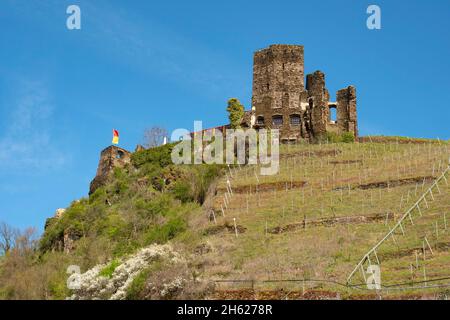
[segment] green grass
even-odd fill
[[[103,269],[99,272],[99,275],[107,278],[111,278],[116,268],[120,265],[120,261],[116,260],[113,260]]]
[[[0,270],[0,281],[1,295],[13,298],[61,298],[68,293],[64,290],[67,277],[66,270],[70,264],[79,265],[83,272],[98,264],[103,264],[107,261],[112,261],[100,273],[110,278],[122,257],[134,253],[140,248],[155,243],[163,244],[169,241],[176,241],[176,237],[190,238],[187,221],[190,214],[197,212],[205,198],[210,184],[222,173],[222,167],[213,165],[188,166],[171,164],[171,152],[174,145],[170,144],[164,146],[137,152],[132,155],[132,164],[124,168],[115,168],[106,184],[88,197],[72,202],[60,219],[52,219],[40,240],[38,251],[30,258],[35,264],[24,265],[20,270],[22,279],[30,278],[29,289],[14,284],[13,279],[20,268],[13,268],[15,261],[9,262],[7,271]],[[62,253],[64,239],[68,236],[74,239],[74,249],[68,253]]]
[[[168,222],[161,226],[152,229],[147,233],[146,238],[146,243],[150,244],[155,243],[163,244],[172,239],[180,233],[186,230],[186,221],[182,218],[178,217],[169,220]]]
[[[130,285],[127,289],[127,293],[126,296],[127,300],[137,300],[142,298],[140,295],[145,289],[146,282],[151,273],[158,271],[162,269],[163,265],[160,260],[158,260],[154,262],[153,261],[152,265],[143,270],[135,277]]]
[[[110,263],[100,273],[110,278],[122,257],[150,244],[172,242],[180,252],[195,256],[192,272],[199,273],[203,279],[323,279],[345,283],[348,275],[365,253],[384,236],[401,216],[431,184],[433,177],[437,177],[447,165],[450,153],[448,142],[442,141],[393,137],[371,137],[372,143],[346,143],[281,145],[280,172],[272,176],[260,176],[259,166],[245,166],[232,168],[231,182],[234,193],[223,217],[221,211],[226,184],[225,177],[217,181],[217,193],[208,194],[210,185],[225,172],[230,176],[230,171],[223,166],[193,165],[177,166],[169,164],[171,145],[135,153],[132,158],[133,166],[115,170],[108,183],[90,196],[73,202],[60,220],[53,219],[41,238],[39,251],[29,265],[20,269],[11,267],[16,262],[0,261],[0,296],[8,298],[62,298],[67,294],[65,287],[67,265],[80,265],[84,271],[98,264]],[[441,185],[441,194],[435,194],[435,201],[430,200],[428,209],[423,208],[423,217],[414,214],[414,224],[405,224],[406,235],[395,234],[397,242],[387,241],[377,251],[382,262],[382,282],[387,285],[422,279],[424,267],[428,279],[449,276],[450,215],[446,217],[449,227],[445,228],[444,214],[450,210],[449,186]],[[328,283],[308,283],[305,287],[340,292],[344,298],[370,293],[357,291]],[[139,298],[146,280],[153,269],[149,268],[135,278],[127,296],[132,299]],[[234,231],[226,228],[215,234],[204,232],[215,226],[206,213],[215,210],[217,226],[233,226],[235,217],[237,226],[245,230],[236,237]],[[425,260],[419,251],[419,265],[411,270],[411,265],[416,263],[414,250],[419,250],[426,235],[435,254],[427,253]],[[60,252],[64,234],[69,233],[77,238],[74,251],[67,254]],[[259,283],[260,290],[281,288],[295,290],[300,288],[298,283]],[[361,188],[361,186],[389,182],[389,188]],[[424,177],[429,179],[398,185],[397,181]],[[274,228],[289,228],[286,232],[276,234],[267,232]],[[206,245],[211,249],[200,255],[196,253],[199,246]],[[382,218],[372,221],[355,221],[377,215]],[[320,222],[334,219],[340,221],[332,225]],[[338,137],[340,141],[351,141],[350,137]],[[421,290],[410,289],[407,294],[415,294]],[[13,285],[23,279],[21,288]]]
[[[381,143],[340,143],[316,145],[287,145],[281,147],[280,172],[273,176],[254,176],[259,168],[245,168],[235,172],[231,182],[235,190],[244,187],[251,191],[234,194],[224,217],[220,213],[226,186],[223,180],[218,185],[218,193],[212,203],[220,224],[236,219],[237,224],[247,229],[236,238],[233,233],[223,233],[207,236],[207,240],[219,249],[207,258],[216,262],[209,270],[209,275],[214,278],[249,279],[265,280],[270,279],[300,279],[308,277],[346,282],[346,278],[356,264],[368,250],[384,236],[405,211],[428,187],[432,180],[391,186],[386,188],[361,189],[357,186],[387,181],[391,184],[398,180],[420,177],[437,177],[447,165],[450,152],[448,143],[397,143],[395,138],[393,142]],[[429,226],[439,220],[441,242],[450,242],[449,228],[444,230],[442,212],[448,212],[450,205],[449,189],[444,183],[441,187],[442,192],[430,206],[424,218],[414,217],[416,221],[414,228],[408,226],[408,235],[399,237],[400,249],[392,242],[386,242],[380,249],[379,256],[421,245],[420,237],[425,233],[433,233]],[[339,223],[329,226],[313,225],[279,234],[265,233],[266,229],[294,224],[302,224],[304,220],[312,222],[322,219],[363,216],[382,215],[390,214],[389,218],[371,222],[351,223]],[[410,280],[409,265],[415,258],[410,255],[402,258],[391,257],[382,262],[382,279],[386,285]],[[427,270],[434,277],[449,275],[448,268],[449,256],[448,249],[429,259]],[[206,229],[214,223],[198,219],[196,227]],[[256,192],[257,185],[274,184],[269,190]],[[291,183],[301,181],[308,183],[303,187],[290,188]]]

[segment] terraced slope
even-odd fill
[[[255,280],[259,290],[282,288],[286,290],[322,289],[353,294],[365,293],[365,290],[345,287],[348,276],[366,252],[385,236],[402,216],[446,169],[449,163],[450,149],[448,143],[405,140],[374,143],[311,145],[282,145],[279,174],[272,176],[260,176],[258,167],[241,167],[233,169],[218,183],[215,196],[211,199],[204,216],[198,216],[191,221],[191,225],[203,235],[205,240],[214,250],[204,254],[207,276],[219,280]],[[395,239],[384,242],[377,252],[381,265],[382,288],[395,292],[394,288],[450,283],[449,279],[438,282],[433,280],[450,276],[450,186],[444,183],[439,183],[440,193],[433,192],[434,201],[428,196],[428,207],[421,208],[422,216],[414,214],[411,222],[394,233]],[[227,288],[236,289],[249,286],[249,282],[220,283]],[[361,274],[357,276],[353,280],[357,283],[364,282]],[[313,279],[321,281],[271,281]],[[227,179],[230,179],[231,193],[227,191]]]

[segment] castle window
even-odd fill
[[[262,116],[258,116],[256,120],[256,124],[259,126],[263,126],[264,124],[264,117]]]
[[[270,84],[268,83],[267,82],[266,87],[267,91],[271,90],[270,89]]]
[[[277,127],[278,126],[282,126],[283,124],[283,119],[282,115],[274,115],[272,118],[272,122],[273,126]]]
[[[118,149],[116,156],[117,159],[121,159],[124,155],[124,152],[119,150]]]
[[[300,117],[301,116],[297,114],[293,114],[291,115],[290,116],[290,125],[295,126],[299,126],[301,121]]]
[[[330,105],[329,108],[329,121],[332,125],[333,124],[337,123],[337,112],[336,105]]]

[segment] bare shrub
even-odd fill
[[[145,130],[144,133],[144,146],[147,148],[151,148],[159,146],[163,144],[164,140],[164,138],[168,136],[168,133],[166,129],[158,126],[154,126],[154,127]]]
[[[17,236],[18,230],[10,226],[4,222],[0,222],[0,255],[2,255],[6,254],[13,248],[15,239]]]

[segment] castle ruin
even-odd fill
[[[314,142],[326,139],[327,133],[332,132],[338,134],[351,132],[357,140],[358,136],[356,106],[356,92],[355,87],[351,86],[337,91],[335,102],[330,101],[330,96],[325,84],[325,76],[323,72],[319,71],[306,75],[306,87],[304,72],[304,47],[299,45],[272,45],[254,53],[253,74],[252,108],[244,114],[241,124],[242,128],[268,129],[275,128],[280,130],[280,139],[281,143]],[[131,162],[131,152],[113,145],[102,151],[96,176],[90,185],[90,194],[105,183],[115,167],[124,167]],[[230,124],[214,128],[226,135],[226,129],[230,129]],[[331,119],[331,109],[336,109],[336,120]],[[135,150],[142,150],[141,145]]]
[[[356,106],[356,92],[355,87],[349,86],[337,92],[335,102],[330,101],[330,96],[325,84],[325,75],[320,70],[306,76],[306,88],[304,81],[304,47],[299,45],[272,45],[267,48],[258,51],[254,53],[253,73],[252,110],[246,112],[242,123],[242,127],[267,128],[275,128],[280,130],[280,141],[286,143],[295,143],[303,140],[313,142],[325,138],[328,132],[339,134],[346,132],[352,132],[356,140],[358,136]],[[331,119],[331,108],[336,110],[336,120]]]
[[[102,150],[96,175],[90,184],[90,189],[89,194],[92,194],[96,189],[105,184],[109,176],[113,171],[115,167],[122,168],[131,163],[131,153],[125,149],[112,145]]]

